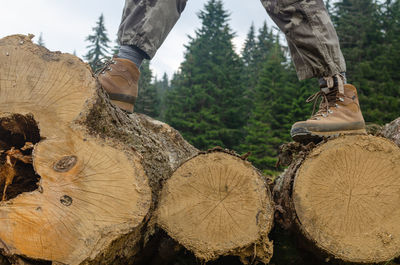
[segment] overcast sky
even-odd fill
[[[86,52],[87,43],[85,39],[87,35],[91,34],[91,30],[101,13],[104,14],[107,31],[111,40],[115,40],[125,0],[1,0],[0,17],[0,37],[15,34],[26,34],[31,33],[35,35],[35,42],[42,31],[45,46],[50,50],[71,53],[75,50],[78,56],[82,57]],[[184,46],[188,41],[188,35],[194,36],[194,30],[200,27],[200,22],[197,17],[198,10],[202,9],[207,0],[189,0],[185,10],[180,19],[152,61],[151,67],[156,75],[160,77],[165,71],[169,76],[178,69],[180,63],[183,59]],[[234,40],[237,51],[241,49],[248,30],[253,21],[258,29],[266,19],[269,26],[273,25],[259,0],[224,0],[225,7],[231,14],[230,25],[237,35]]]

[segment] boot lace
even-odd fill
[[[96,62],[95,65],[99,65],[99,68],[95,71],[95,75],[97,76],[101,74],[103,74],[107,71],[112,71],[111,64],[115,64],[117,62],[113,59],[115,58],[109,58],[105,60],[105,61],[101,59]]]
[[[315,118],[319,116],[327,117],[327,116],[333,112],[329,109],[332,107],[336,107],[338,106],[336,103],[337,101],[342,99],[339,95],[338,91],[336,90],[326,93],[321,90],[316,93],[310,96],[306,101],[307,103],[315,101],[314,102],[313,109],[312,113],[311,118]],[[316,106],[320,99],[321,98],[322,98],[320,102],[319,109],[316,113]]]
[[[310,96],[306,101],[308,103],[314,101],[313,110],[311,118],[315,119],[319,119],[318,115],[325,117],[334,112],[329,108],[334,107],[338,108],[338,104],[336,102],[345,100],[340,95],[344,95],[344,85],[346,81],[346,77],[341,74],[337,74],[329,77],[324,77],[327,86],[326,88],[322,88],[316,93]],[[322,99],[319,106],[319,110],[315,113],[317,103],[321,97]],[[322,90],[328,89],[329,90],[326,92]],[[335,88],[335,78],[337,87]]]

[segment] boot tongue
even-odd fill
[[[332,89],[328,89],[328,93],[324,92],[326,96],[328,103],[328,104],[335,103],[337,99],[337,95],[339,92],[338,88],[330,88]]]
[[[313,110],[312,114],[311,119],[314,119],[318,117],[316,116],[325,116],[324,112],[325,113],[328,113],[331,106],[335,106],[337,100],[338,90],[337,88],[320,88],[320,91],[310,96],[306,101],[307,102],[314,102]],[[318,110],[319,111],[315,112],[316,106],[318,102],[319,99],[321,99]]]
[[[339,92],[338,89],[339,88],[321,88],[321,94],[323,93],[322,99],[319,105],[319,109],[318,110],[313,117],[324,115],[328,113],[329,108],[335,106],[337,100],[337,96]]]

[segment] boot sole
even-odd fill
[[[320,132],[308,131],[307,129],[303,128],[297,128],[291,131],[291,133],[292,139],[297,142],[304,143],[314,142],[318,142],[324,139],[328,139],[333,137],[337,137],[341,135],[358,135],[362,134],[366,135],[367,133],[365,129],[347,130],[332,131],[326,132]]]

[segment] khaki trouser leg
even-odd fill
[[[346,71],[345,61],[341,51],[338,38],[325,6],[322,0],[260,0],[271,17],[282,31],[284,32],[291,52],[292,59],[296,68],[297,73],[300,80],[313,77],[321,77],[330,76]]]
[[[168,34],[179,18],[182,11],[184,10],[187,0],[126,0],[118,33],[118,37],[120,44],[127,45],[132,45],[136,46],[147,53],[149,60],[153,57],[158,49],[164,41]]]

